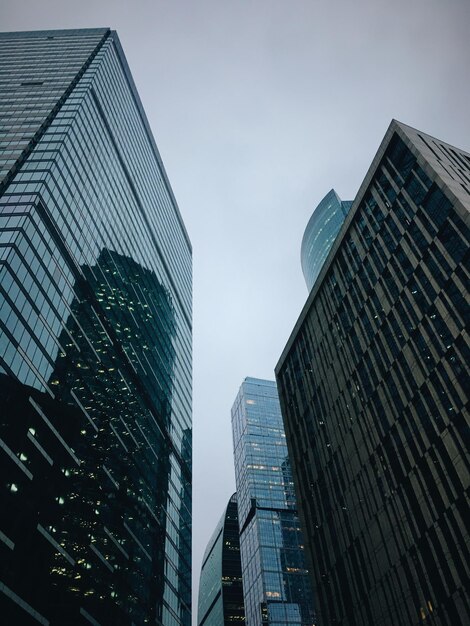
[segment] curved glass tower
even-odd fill
[[[200,581],[198,609],[198,626],[219,626],[245,622],[239,536],[237,502],[236,492],[231,498],[207,546],[203,559]]]
[[[302,241],[301,250],[301,261],[303,273],[309,290],[311,290],[327,257],[333,243],[352,205],[352,201],[342,201],[333,188],[322,200],[315,209],[306,227]]]

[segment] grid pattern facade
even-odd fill
[[[246,621],[250,626],[268,625],[273,626],[311,626],[315,622],[310,582],[306,565],[302,534],[297,513],[291,472],[276,386],[274,382],[251,378],[245,378],[232,409],[232,423],[240,534],[240,545]]]
[[[0,34],[0,104],[9,113],[2,138],[8,148],[0,184],[0,381],[5,410],[0,423],[1,502],[0,551],[0,611],[6,623],[81,624],[152,624],[189,626],[191,619],[191,246],[116,33],[108,29]]]
[[[384,626],[430,624],[437,626],[463,626],[470,622],[469,604],[468,497],[469,478],[468,435],[468,305],[470,221],[470,155],[393,121],[334,246],[329,260],[310,295],[276,369],[282,407],[308,550],[313,559],[314,588],[321,624]]]
[[[323,199],[315,209],[308,223],[302,240],[301,251],[301,261],[304,277],[309,291],[312,289],[337,235],[345,219],[352,204],[352,201],[341,201],[336,192],[332,189]]]
[[[45,33],[40,38],[34,33],[2,33],[0,37],[0,116],[2,123],[0,130],[0,184],[4,182],[8,175],[16,171],[23,157],[27,155],[33,141],[39,137],[45,121],[52,116],[59,102],[66,97],[97,50],[107,29],[88,29],[80,31],[65,31],[59,36],[53,32]]]
[[[245,622],[241,563],[237,503],[237,495],[233,494],[209,542],[204,555],[200,579],[198,613],[198,626],[228,626]]]

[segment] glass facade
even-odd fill
[[[116,33],[109,28],[0,34],[0,106],[6,122],[0,136],[4,148],[0,184],[0,393],[5,410],[0,421],[0,459],[2,479],[0,495],[0,615],[10,624],[153,624],[190,626],[191,619],[191,246]]]
[[[311,290],[318,276],[339,231],[352,205],[352,201],[341,201],[336,192],[332,189],[323,199],[315,209],[308,223],[302,240],[301,251],[301,263],[304,276],[308,289]]]
[[[250,626],[266,625],[273,626],[312,626],[315,622],[310,582],[305,561],[304,543],[296,508],[296,503],[279,401],[275,382],[246,377],[241,387],[232,409],[232,423],[240,534],[240,545],[246,620]]]
[[[464,626],[470,623],[468,521],[469,458],[468,454],[469,346],[467,331],[469,320],[470,154],[393,121],[354,202],[354,207],[338,236],[321,279],[309,297],[277,367],[276,373],[308,552],[314,557],[313,571],[320,624],[383,626],[407,625]]]
[[[243,624],[245,620],[240,552],[237,500],[237,495],[233,494],[209,542],[203,557],[199,590],[198,619],[198,626],[225,626],[236,624]]]

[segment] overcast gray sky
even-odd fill
[[[202,552],[234,488],[230,410],[241,382],[246,375],[274,379],[273,370],[307,296],[299,259],[302,234],[313,209],[332,186],[343,199],[353,199],[392,117],[463,148],[470,150],[470,0],[119,0],[0,0],[0,30],[16,30],[108,26],[117,29],[193,244],[194,264],[194,404],[193,571],[194,617],[197,609],[197,588]]]

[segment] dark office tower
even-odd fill
[[[301,250],[301,261],[303,274],[310,292],[338,233],[352,205],[352,201],[341,201],[336,192],[332,189],[316,207],[306,227],[302,241]]]
[[[108,29],[0,34],[0,101],[3,123],[1,140],[5,147],[0,186],[0,407],[0,622],[8,624],[91,624],[124,626],[149,624],[190,626],[191,520],[191,246],[116,33]]]
[[[312,626],[315,621],[310,582],[305,562],[304,543],[296,508],[296,504],[277,390],[275,382],[246,377],[242,384],[232,409],[232,424],[240,535],[240,545],[246,622],[251,626]]]
[[[470,623],[469,599],[468,502],[469,469],[468,444],[469,343],[465,328],[470,318],[468,305],[470,220],[470,155],[393,120],[276,367],[280,397],[308,552],[312,558],[320,625],[355,626],[464,626]]]
[[[234,624],[244,624],[245,620],[240,552],[239,533],[237,506],[237,495],[233,494],[208,544],[204,554],[200,580],[198,610],[198,626],[228,626]]]

